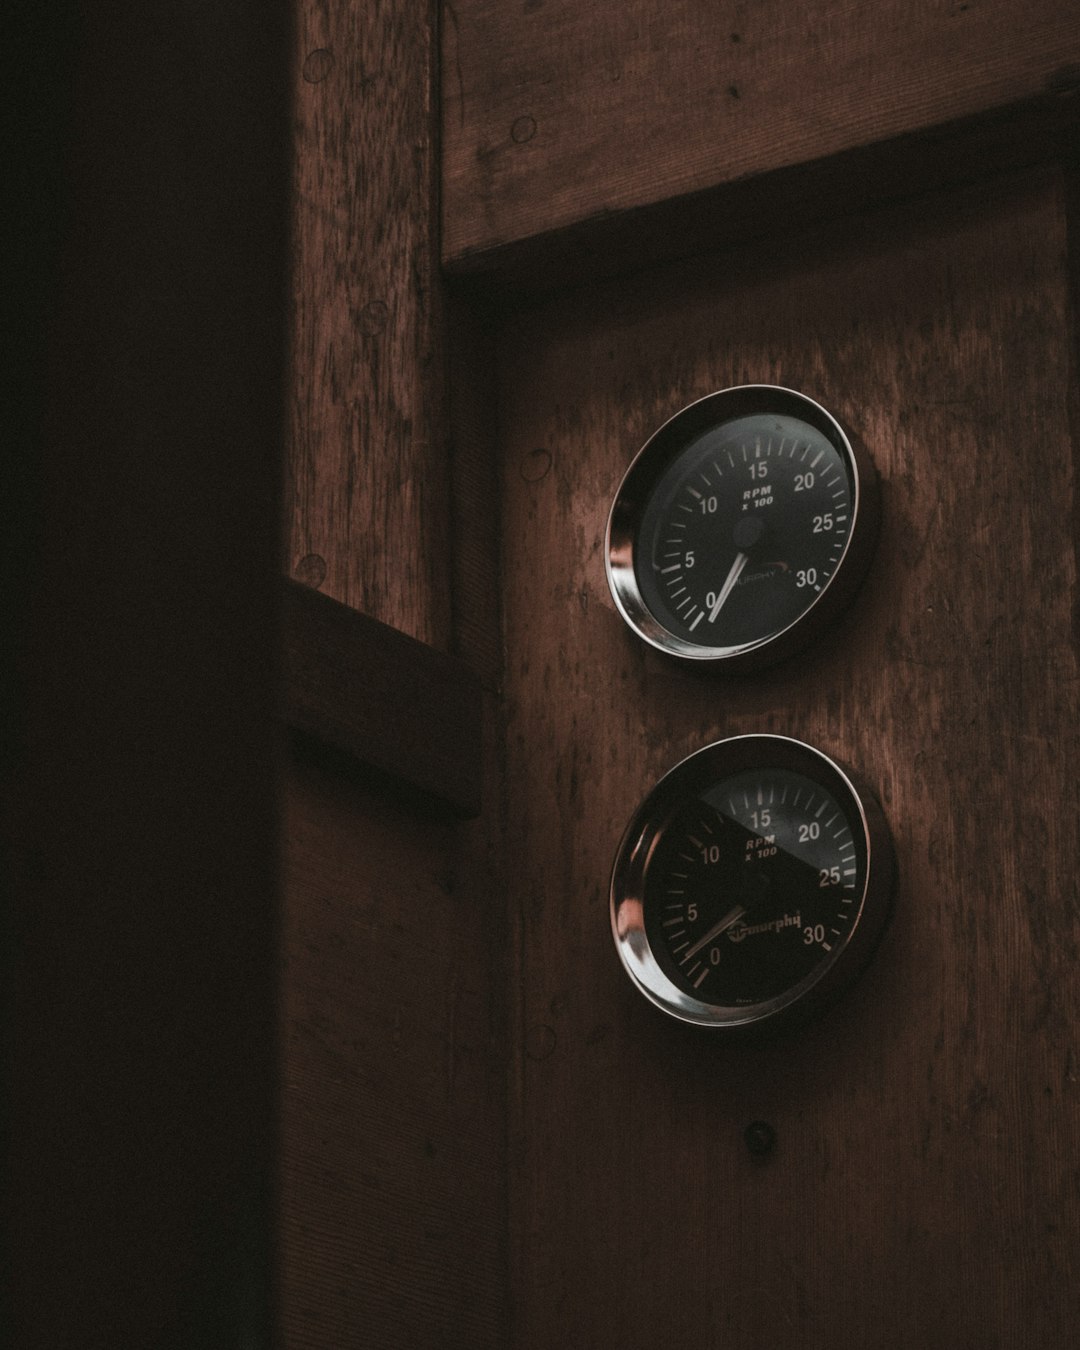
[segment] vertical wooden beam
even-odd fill
[[[452,574],[473,580],[483,565],[454,523],[479,494],[494,498],[470,448],[458,458],[451,501],[436,219],[436,3],[302,1],[295,50],[294,242],[288,572],[376,621],[346,615],[323,597],[294,595],[293,714],[296,725],[382,769],[472,811],[483,751],[484,806],[492,802],[491,694],[483,692],[485,744],[479,744],[480,686],[444,654],[452,643],[474,668],[477,651],[500,652],[471,606],[454,614]],[[504,1095],[498,972],[501,892],[490,873],[487,822],[451,823],[416,798],[394,799],[377,779],[297,760],[289,776],[287,808],[281,1230],[283,1330],[288,1346],[498,1350],[505,1346]]]
[[[441,322],[436,225],[436,133],[434,96],[438,9],[432,4],[349,4],[339,0],[302,0],[295,51],[297,101],[295,153],[293,362],[291,371],[290,530],[288,570],[296,579],[423,641],[446,649],[450,642],[449,513],[441,379]]]
[[[10,64],[26,85],[22,183],[37,178],[18,231],[34,274],[21,315],[19,550],[8,554],[5,590],[17,637],[3,771],[5,906],[2,942],[8,1146],[3,1190],[9,1234],[8,1343],[22,1350],[78,1344],[117,1347],[267,1346],[272,1342],[274,1120],[276,1112],[278,502],[287,209],[287,19],[284,5],[242,0],[151,9],[129,0],[102,9],[61,0],[39,21],[21,19]],[[50,247],[35,247],[44,221],[53,222]]]

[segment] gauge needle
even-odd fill
[[[708,617],[710,622],[714,622],[722,607],[727,600],[748,560],[748,553],[742,551],[737,554],[726,579],[712,607]]]
[[[682,958],[682,963],[686,962],[738,920],[746,911],[746,906],[740,905],[733,908],[708,930],[704,936],[688,950]]]

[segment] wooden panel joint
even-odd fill
[[[481,680],[465,663],[292,580],[286,578],[286,722],[302,741],[330,750],[339,759],[365,767],[405,788],[435,799],[460,817],[474,818],[480,810],[481,725],[482,721]]]

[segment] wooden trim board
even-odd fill
[[[452,8],[443,32],[444,262],[451,264],[579,224],[700,193],[1042,99],[1054,99],[1075,88],[1080,60],[1080,23],[1071,0],[1050,0],[1025,8],[1010,0],[911,6],[896,0],[861,6],[846,0],[816,0],[795,8],[783,0],[765,0],[754,6],[702,6],[698,0],[673,0],[665,6],[596,6],[581,0],[553,0],[519,9],[491,0],[465,0]]]
[[[302,737],[439,801],[460,817],[474,818],[480,810],[481,717],[481,681],[465,663],[292,580],[286,579],[286,722]]]

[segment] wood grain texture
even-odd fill
[[[866,145],[859,145],[828,158],[790,166],[616,212],[586,216],[564,228],[507,242],[487,250],[447,260],[451,283],[479,307],[505,308],[530,303],[572,287],[629,275],[649,266],[716,252],[765,237],[798,236],[820,223],[906,201],[919,195],[981,181],[998,173],[1021,172],[1062,162],[1080,138],[1080,91],[1075,89]]]
[[[510,1174],[515,1347],[729,1345],[748,1350],[1068,1345],[1075,1333],[1080,1176],[1075,1150],[1080,1113],[1076,1052],[1078,871],[1075,471],[1069,420],[1070,340],[1062,185],[1053,176],[989,181],[981,190],[926,199],[900,211],[582,291],[514,316],[500,337],[506,647],[508,899],[516,933]],[[632,809],[659,775],[690,751],[720,736],[754,731],[794,734],[854,764],[876,785],[896,837],[900,876],[896,919],[867,977],[824,1021],[772,1046],[729,1048],[670,1024],[629,987],[611,946],[606,893],[613,852]],[[615,612],[605,584],[601,541],[610,498],[628,461],[655,427],[687,401],[728,384],[784,382],[814,395],[862,432],[883,478],[884,528],[872,576],[843,624],[798,661],[753,678],[719,680],[672,666],[638,643]],[[764,1165],[750,1158],[740,1135],[752,1119],[775,1125],[778,1152]]]
[[[500,934],[481,830],[432,820],[302,763],[290,773],[286,827],[289,841],[285,930],[282,1227],[282,1345],[301,1350],[362,1346],[367,1350],[502,1350],[505,1344],[504,1080],[501,1061],[501,1000],[493,995]]]
[[[500,495],[498,472],[498,430],[495,418],[494,358],[489,333],[479,311],[452,297],[448,299],[448,409],[450,421],[453,546],[454,651],[477,671],[486,689],[496,692],[501,686],[502,671]]]
[[[432,5],[348,4],[341,0],[307,0],[299,6],[294,84],[296,95],[292,386],[290,392],[290,537],[287,571],[299,580],[418,639],[446,650],[450,636],[448,490],[439,347],[441,326],[435,229],[435,145],[432,97],[435,15]]]
[[[463,663],[296,582],[286,581],[286,715],[289,726],[352,761],[417,792],[463,816],[476,816],[480,810],[482,697],[480,679]]]
[[[461,0],[445,6],[443,67],[444,259],[457,267],[474,256],[577,224],[803,164],[1075,87],[1080,59],[1080,17],[1070,0],[1024,6],[1013,0],[934,0],[914,7],[899,0],[867,5],[848,0],[819,0],[796,7],[779,0],[755,4],[641,0],[617,6],[598,6],[583,0],[551,0],[511,7],[498,0]]]
[[[448,649],[479,657],[488,691],[497,684],[498,640],[486,625],[496,587],[490,564],[497,527],[481,517],[494,488],[476,468],[478,437],[468,434],[450,472],[444,381],[445,355],[436,237],[435,6],[307,0],[301,6],[295,61],[296,116],[289,572],[324,595],[298,591],[289,646],[292,724],[430,795],[426,803],[299,757],[290,768],[287,820],[282,1133],[282,1344],[304,1350],[362,1346],[377,1350],[502,1350],[506,1343],[505,1126],[500,948],[504,926],[492,869],[497,806],[475,825],[451,824],[434,798],[471,815],[498,759],[494,698]],[[450,537],[454,514],[484,530]]]

